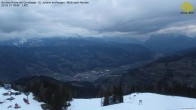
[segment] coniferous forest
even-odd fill
[[[95,88],[90,88],[81,86],[79,87],[75,86],[55,80],[54,79],[43,76],[37,76],[33,77],[30,77],[19,80],[16,81],[12,83],[12,88],[15,88],[13,89],[18,90],[25,93],[26,92],[31,92],[35,95],[35,99],[42,102],[44,102],[48,105],[42,105],[47,107],[48,108],[52,110],[60,110],[69,106],[70,106],[70,104],[69,102],[73,99],[71,98],[84,97],[92,97],[96,96],[97,92],[96,93],[97,89]]]

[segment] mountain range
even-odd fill
[[[116,77],[123,75],[129,72],[129,70],[133,71],[135,67],[136,68],[142,68],[142,70],[146,68],[144,65],[154,63],[155,68],[158,64],[157,63],[160,58],[165,59],[175,59],[179,57],[173,56],[177,53],[186,53],[187,50],[194,52],[196,50],[188,48],[196,47],[196,38],[183,35],[173,34],[169,35],[159,35],[153,36],[144,42],[132,38],[114,37],[95,38],[87,37],[69,37],[65,38],[63,37],[41,38],[24,39],[24,38],[8,40],[6,41],[0,41],[0,61],[4,63],[0,63],[0,78],[7,81],[29,76],[36,75],[44,75],[52,77],[59,80],[68,81],[87,81],[96,82],[96,85],[102,84],[103,79],[107,82],[106,79],[111,76]],[[175,63],[175,67],[177,67],[179,63]],[[139,77],[140,70],[139,73],[134,77]],[[143,74],[147,74],[146,70]],[[149,81],[155,80],[153,78]],[[189,60],[194,62],[193,59]],[[147,75],[149,77],[151,76]]]
[[[1,42],[0,51],[0,61],[4,63],[0,63],[0,76],[1,80],[11,80],[23,77],[34,75],[48,75],[59,74],[65,76],[71,76],[75,75],[79,72],[83,72],[96,69],[102,69],[137,63],[138,62],[143,62],[154,59],[154,52],[153,52],[141,45],[137,44],[124,44],[113,42],[109,42],[100,40],[79,38],[69,38],[65,39],[59,38],[48,38],[46,39],[36,39],[23,40],[23,42],[16,40]]]

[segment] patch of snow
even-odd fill
[[[19,95],[14,96],[16,95],[12,95],[15,99],[11,101],[7,100],[6,99],[11,97],[12,96],[4,96],[3,93],[7,93],[8,91],[9,90],[6,90],[2,87],[0,87],[0,102],[6,101],[4,103],[0,104],[0,110],[16,110],[14,107],[16,103],[20,106],[22,107],[17,110],[41,110],[42,110],[41,105],[42,104],[44,103],[41,103],[33,99],[34,97],[32,93],[30,93],[29,97],[28,95],[29,103],[31,104],[26,104],[23,100],[23,98],[27,98],[28,97],[23,94]],[[18,91],[10,90],[9,91],[16,92]],[[8,106],[12,106],[12,108],[8,108]]]
[[[125,96],[124,97],[124,103],[116,104],[102,107],[101,104],[101,98],[85,99],[73,99],[72,103],[71,101],[71,106],[66,110],[196,110],[196,99],[183,97],[175,96],[169,96],[152,93],[133,93],[133,94]],[[139,105],[139,100],[142,100],[142,105]]]

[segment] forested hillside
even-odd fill
[[[196,76],[196,49],[192,48],[178,53],[176,55],[168,56],[170,57],[165,57],[146,65],[140,68],[138,68],[131,70],[126,74],[121,77],[121,81],[123,81],[127,92],[144,91],[154,92],[166,94],[172,94],[179,95],[183,96],[196,97],[196,82],[195,84]]]

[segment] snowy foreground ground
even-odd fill
[[[124,103],[107,106],[102,107],[101,104],[101,100],[100,98],[86,99],[73,99],[73,101],[71,102],[71,106],[66,110],[196,110],[196,99],[190,98],[181,97],[175,96],[168,96],[150,93],[141,93],[137,94],[135,93],[130,95],[124,96]],[[13,95],[11,96],[15,98],[13,101],[10,101],[5,99],[9,98],[11,97],[9,96],[3,96],[2,94],[8,91],[1,87],[0,88],[0,102],[4,101],[5,100],[7,100],[4,103],[0,104],[0,110],[16,110],[14,107],[15,103],[17,103],[22,107],[17,110],[43,110],[41,108],[41,103],[38,102],[33,99],[33,95],[31,93],[29,96],[29,100],[30,104],[28,104],[24,103],[23,98],[25,98],[27,97],[23,94],[17,96]],[[139,105],[139,100],[142,100],[142,105]],[[11,105],[12,105],[12,109],[7,107]],[[14,92],[16,91],[12,90],[10,91]]]
[[[42,110],[41,105],[43,103],[40,103],[36,101],[33,99],[33,95],[31,93],[28,97],[29,99],[29,103],[31,104],[27,104],[23,101],[24,100],[22,99],[27,97],[23,94],[17,96],[13,95],[11,96],[15,98],[15,99],[11,101],[5,99],[12,97],[10,96],[4,96],[1,94],[8,92],[8,90],[3,89],[5,88],[0,87],[0,102],[6,101],[4,103],[0,104],[0,110],[16,110],[14,107],[16,102],[17,104],[18,102],[19,107],[20,106],[22,107],[17,110]],[[8,108],[8,106],[9,106],[12,105],[12,108]],[[12,92],[16,92],[17,91],[11,90]]]
[[[140,94],[133,93],[135,94],[128,95],[124,97],[124,103],[101,107],[101,100],[100,98],[92,99],[74,99],[71,103],[71,107],[68,108],[68,110],[196,110],[196,99],[182,97],[172,96],[168,96],[150,93],[138,93]],[[139,105],[139,100],[142,100],[142,105]]]

